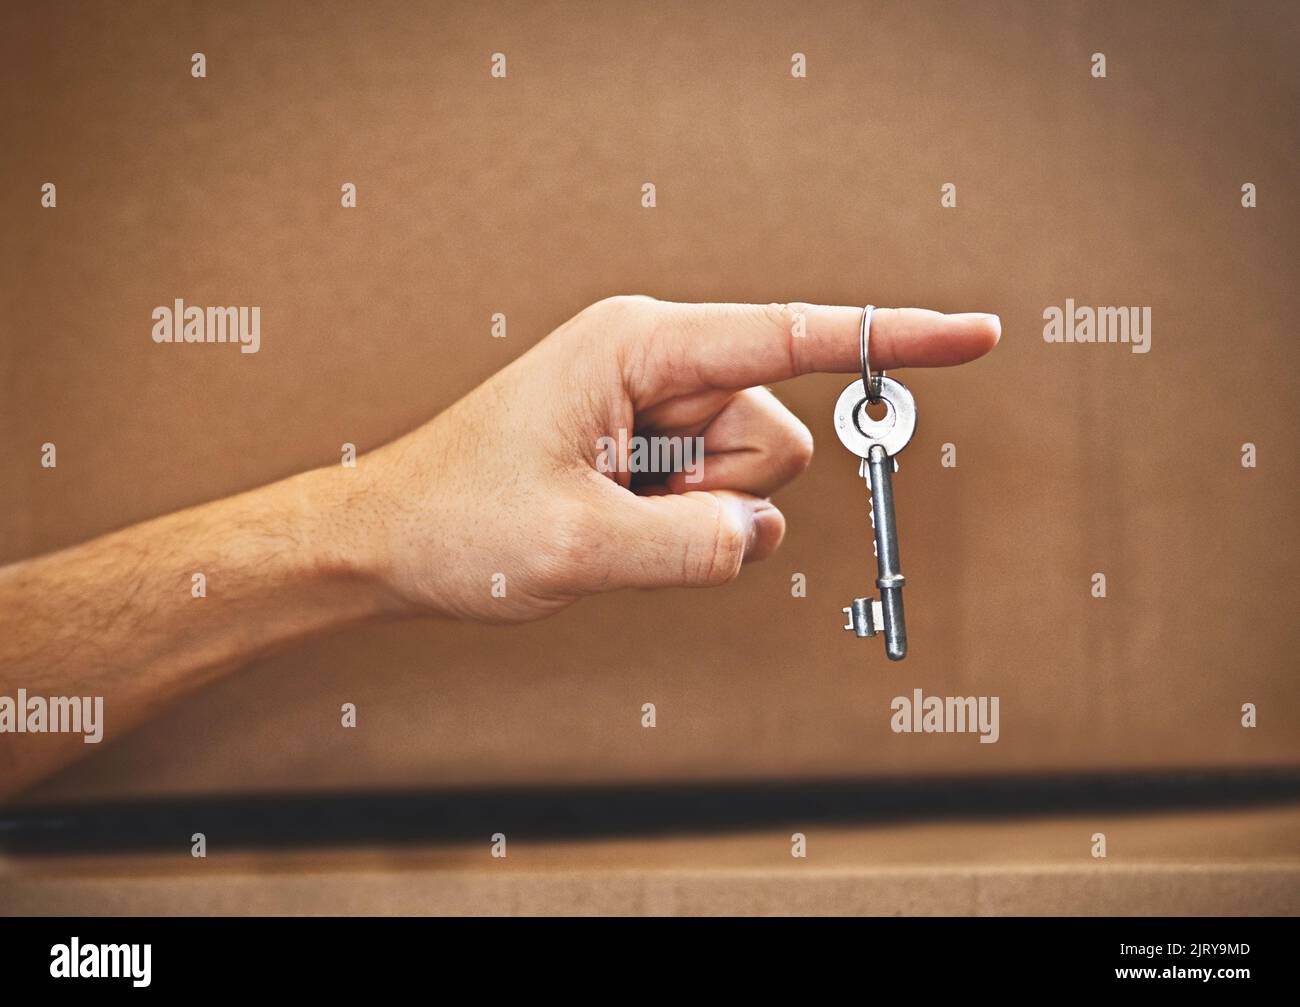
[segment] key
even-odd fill
[[[902,383],[881,374],[872,380],[878,383],[880,400],[885,404],[886,414],[879,422],[868,415],[867,380],[859,379],[843,390],[835,407],[835,428],[843,444],[861,459],[860,470],[869,488],[880,600],[860,597],[842,611],[849,617],[844,629],[866,638],[884,632],[886,656],[893,662],[906,657],[907,641],[902,594],[904,579],[900,567],[898,539],[893,500],[892,475],[898,469],[896,456],[908,444],[915,431],[916,413],[914,398]]]

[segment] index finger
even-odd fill
[[[860,325],[864,308],[805,304],[690,304],[658,302],[654,331],[649,337],[647,376],[672,387],[676,393],[704,388],[740,388],[783,380],[809,372],[858,372],[860,368]],[[1000,318],[988,313],[945,313],[919,308],[876,308],[871,322],[869,349],[872,369],[888,369],[906,366],[949,366],[973,360],[990,351],[1000,338]]]

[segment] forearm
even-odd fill
[[[236,666],[297,639],[388,611],[391,601],[369,572],[348,516],[355,511],[349,470],[326,469],[306,473],[244,494],[181,511],[55,553],[0,568],[0,696],[16,700],[20,688],[30,697],[103,697],[104,737],[116,737],[153,714],[160,705]],[[34,732],[16,733],[12,725],[0,735],[0,795],[9,794],[93,749],[82,734]]]

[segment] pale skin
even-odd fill
[[[58,552],[0,567],[0,696],[103,696],[107,738],[120,736],[190,689],[303,638],[369,620],[418,614],[507,624],[545,617],[586,595],[623,588],[702,587],[731,582],[748,562],[768,557],[784,538],[785,518],[769,497],[810,465],[812,435],[763,385],[811,372],[858,372],[860,306],[680,304],[627,295],[591,305],[444,412],[401,438],[358,458],[355,469],[336,465],[152,520]],[[958,365],[989,352],[1001,335],[998,317],[980,313],[946,314],[920,309],[876,309],[871,330],[872,363],[879,368]],[[598,441],[619,432],[704,437],[703,481],[689,483],[677,472],[661,484],[631,486],[628,474],[598,471]],[[13,794],[96,748],[77,735],[0,733],[0,796]],[[206,598],[191,597],[192,573],[207,577]],[[507,576],[505,598],[490,590],[497,573]]]

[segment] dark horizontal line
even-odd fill
[[[954,778],[728,782],[639,785],[517,786],[431,790],[257,794],[157,798],[76,804],[16,806],[0,810],[0,850],[18,853],[122,852],[186,847],[195,831],[224,848],[312,847],[484,841],[498,831],[513,839],[548,840],[729,832],[774,827],[1045,815],[1074,812],[1133,812],[1268,804],[1300,800],[1300,769],[1156,772]]]

